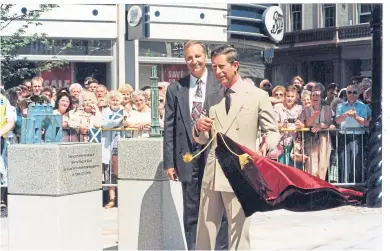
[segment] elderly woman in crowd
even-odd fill
[[[79,140],[78,133],[78,129],[80,125],[81,124],[77,123],[78,120],[78,116],[74,114],[75,113],[71,110],[72,108],[72,100],[70,95],[66,92],[62,92],[58,93],[56,101],[54,107],[54,114],[61,115],[62,115],[63,141],[64,142],[78,142]]]
[[[77,83],[72,83],[74,84],[71,84],[69,88],[70,96],[76,100],[79,100],[81,96],[81,94],[83,90],[82,86],[81,85]]]
[[[311,92],[306,90],[303,90],[301,96],[302,105],[305,107],[307,107],[311,106]]]
[[[133,104],[131,99],[131,95],[134,91],[130,84],[123,84],[119,86],[118,91],[122,94],[123,98],[122,106],[124,107],[127,112],[131,112],[129,111],[133,110]]]
[[[285,94],[286,90],[284,86],[278,85],[279,86],[275,86],[272,91],[272,96],[270,98],[271,103],[274,105],[279,103],[283,103],[284,101]]]
[[[150,107],[146,105],[146,96],[144,91],[135,91],[132,95],[132,101],[135,105],[136,110],[133,110],[129,112],[129,116],[127,120],[128,125],[129,127],[138,128],[139,131],[134,133],[134,137],[140,137],[138,136],[146,137],[150,134],[146,132],[145,128],[146,129],[150,128],[151,120],[151,112]]]
[[[274,105],[275,118],[281,132],[282,136],[280,141],[280,145],[282,145],[284,150],[283,154],[279,155],[278,161],[287,165],[294,164],[294,163],[290,161],[291,152],[294,146],[294,152],[298,154],[301,150],[301,147],[297,132],[293,131],[283,132],[282,133],[283,129],[300,129],[304,127],[305,117],[302,106],[297,104],[298,92],[297,88],[293,86],[289,86],[285,93],[284,102]]]
[[[311,132],[309,132],[305,146],[306,151],[310,157],[310,161],[307,161],[305,167],[306,171],[314,176],[315,176],[324,180],[327,172],[331,151],[331,142],[330,135],[328,131],[320,131],[324,129],[328,129],[332,122],[332,111],[330,107],[324,103],[322,98],[322,94],[319,90],[314,90],[311,94],[311,106],[305,108],[306,122],[307,127],[311,128]]]
[[[102,132],[102,142],[103,148],[102,161],[105,168],[105,182],[108,183],[115,184],[117,179],[118,171],[118,149],[117,142],[120,135],[120,131],[111,131],[107,130]],[[128,116],[123,106],[121,105],[123,101],[123,96],[119,91],[113,90],[108,93],[107,97],[109,106],[102,110],[101,119],[101,128],[106,129],[121,128],[125,123],[125,118]],[[109,202],[105,206],[105,208],[111,208],[115,206],[115,187],[109,187]],[[111,163],[111,173],[108,167]]]
[[[78,121],[76,123],[80,125],[79,130],[80,137],[81,141],[88,141],[88,130],[94,127],[99,129],[100,125],[100,112],[97,106],[97,101],[95,93],[87,91],[88,92],[83,92],[80,101],[80,109],[74,112],[75,117],[78,117]]]

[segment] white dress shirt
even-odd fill
[[[195,101],[202,102],[202,107],[204,106],[204,102],[206,97],[206,85],[208,74],[208,72],[206,68],[205,71],[201,77],[202,85],[201,83],[202,93],[202,98],[199,98],[199,100],[195,100],[195,98],[197,87],[197,83],[198,79],[192,75],[190,77],[189,99],[189,103],[190,115],[192,112],[193,106],[193,102]]]

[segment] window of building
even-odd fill
[[[291,21],[292,27],[292,31],[295,31],[302,30],[302,4],[291,4],[291,16],[292,20]]]
[[[371,20],[371,15],[370,4],[358,4],[359,21],[360,24],[367,23],[369,23]]]
[[[323,4],[323,11],[324,27],[334,27],[336,24],[336,4]]]

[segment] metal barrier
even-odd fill
[[[323,129],[316,133],[311,132],[310,128],[295,129],[293,128],[284,128],[279,130],[282,136],[280,142],[283,152],[276,160],[293,167],[301,169],[323,179],[327,176],[327,181],[339,186],[361,186],[365,184],[366,178],[366,160],[367,151],[366,147],[368,140],[368,130],[364,128],[349,128],[341,129],[337,128],[333,130]],[[289,159],[293,160],[291,165]],[[290,143],[288,138],[291,138]]]

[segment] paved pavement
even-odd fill
[[[284,210],[262,213],[258,213],[252,216],[250,233],[251,235],[251,246],[253,250],[356,250],[360,251],[365,250],[382,250],[382,209],[375,209],[360,207],[345,206],[339,208],[323,211],[299,213],[291,212]],[[104,246],[105,250],[117,250],[117,208],[104,210]],[[1,218],[1,250],[7,250],[7,234],[8,220],[5,218]]]

